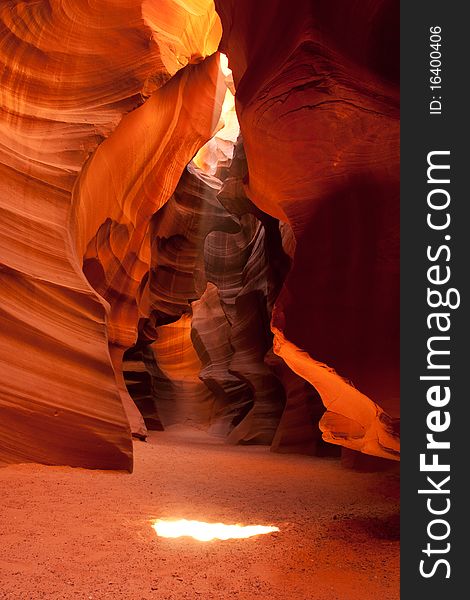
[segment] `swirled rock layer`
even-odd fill
[[[328,410],[322,425],[325,439],[380,456],[397,457],[399,446],[394,420],[383,412],[381,405],[396,417],[399,393],[398,313],[399,155],[398,40],[398,7],[390,0],[369,0],[360,4],[335,1],[326,3],[300,0],[293,6],[281,0],[215,0],[223,25],[222,50],[227,54],[236,87],[236,105],[248,163],[247,195],[260,209],[291,225],[296,243],[293,265],[273,314],[273,330],[278,338],[275,348],[296,373],[300,373],[317,388]],[[341,385],[331,385],[331,367],[340,375]],[[298,358],[311,361],[308,369],[299,366]]]
[[[366,453],[389,458],[398,458],[398,142],[399,138],[397,10],[393,0],[366,0],[360,3],[324,2],[269,0],[142,0],[6,0],[0,8],[0,463],[27,461],[118,469],[132,469],[131,433],[145,439],[147,425],[157,428],[184,420],[236,443],[272,443],[274,450],[313,452],[318,445],[318,421],[324,440]],[[218,51],[220,39],[233,76]]]
[[[149,267],[148,224],[153,213],[170,197],[187,162],[214,133],[225,91],[217,57],[195,64],[216,51],[221,27],[211,1],[148,0],[144,2],[107,0],[42,0],[30,3],[11,0],[0,6],[0,321],[0,462],[30,461],[91,467],[132,469],[132,449],[129,420],[134,431],[145,435],[143,423],[125,388],[121,365],[122,351],[135,341],[138,322],[138,292]]]

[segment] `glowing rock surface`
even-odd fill
[[[132,469],[132,447],[129,423],[137,433],[144,433],[143,423],[125,389],[120,366],[122,350],[135,340],[137,324],[136,294],[148,269],[149,254],[145,247],[149,218],[170,196],[187,162],[212,135],[226,90],[217,89],[220,71],[217,56],[199,65],[193,64],[216,51],[221,27],[211,2],[146,1],[140,2],[46,0],[38,2],[6,2],[0,8],[0,102],[0,282],[0,462],[30,461],[81,466]]]
[[[370,0],[360,3],[296,1],[295,8],[280,0],[149,0],[40,0],[34,3],[11,0],[0,5],[0,463],[32,461],[98,468],[132,469],[132,435],[146,437],[144,418],[127,391],[123,371],[123,353],[135,351],[154,388],[142,396],[160,405],[161,415],[146,413],[156,423],[186,419],[235,443],[272,443],[274,449],[314,452],[319,419],[324,439],[365,453],[391,458],[398,458],[398,151],[399,129],[397,62],[390,45],[396,36],[397,10],[389,0]],[[220,39],[234,77],[218,51]]]

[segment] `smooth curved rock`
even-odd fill
[[[317,419],[327,441],[377,456],[398,458],[399,446],[395,417],[398,406],[398,61],[390,44],[397,39],[397,5],[390,0],[370,0],[354,3],[297,1],[294,7],[281,0],[168,0],[9,0],[0,9],[0,463],[28,461],[106,468],[132,469],[132,434],[145,438],[144,416],[155,426],[186,421],[238,443],[273,443],[273,449],[315,452]],[[217,50],[223,29],[221,49],[227,53],[233,78]],[[150,373],[153,390],[145,389],[144,364]],[[125,380],[137,395],[140,412],[128,392]],[[238,134],[237,110],[244,146],[235,144]],[[319,406],[313,386],[327,410]]]
[[[136,294],[148,268],[147,229],[152,214],[169,198],[186,164],[215,131],[226,87],[217,56],[192,66],[216,50],[221,27],[211,2],[138,2],[45,0],[37,2],[7,2],[0,7],[0,106],[0,293],[1,297],[0,368],[0,462],[34,461],[100,468],[132,468],[132,448],[128,417],[137,433],[146,434],[142,421],[125,389],[121,365],[122,351],[135,340],[138,320]],[[176,48],[173,38],[176,31],[182,37]],[[188,64],[181,74],[174,72]]]
[[[148,348],[146,364],[152,376],[153,395],[162,424],[166,427],[176,424],[184,424],[199,428],[207,429],[211,422],[214,403],[214,398],[210,390],[199,378],[202,365],[193,345],[191,337],[191,315],[185,313],[179,320],[174,323],[159,327],[157,340]]]
[[[391,40],[398,39],[398,5],[387,0],[374,0],[347,6],[337,0],[327,3],[295,2],[295,10],[283,0],[239,1],[215,0],[223,25],[222,51],[227,53],[236,88],[236,105],[247,158],[249,176],[246,185],[246,194],[260,209],[291,225],[296,243],[293,266],[276,306],[272,330],[280,333],[294,346],[353,382],[374,415],[377,403],[395,415],[398,409],[399,387],[398,316],[399,142],[398,45]],[[394,458],[398,449],[398,438],[388,439],[389,424],[377,419],[374,428],[381,429]],[[344,428],[323,420],[324,438],[339,442],[338,432]],[[342,389],[344,404],[354,412],[356,389],[346,385]],[[361,410],[362,400],[358,404],[355,420],[367,431],[370,423]],[[320,375],[329,372],[323,369],[306,379],[321,386]],[[330,403],[328,385],[320,393],[327,407]],[[348,445],[347,434],[340,442]],[[367,452],[374,451],[367,441]]]
[[[276,430],[283,406],[284,392],[278,380],[264,363],[264,356],[271,346],[270,311],[275,297],[266,250],[266,227],[250,212],[259,212],[246,198],[231,198],[222,181],[212,173],[212,167],[226,181],[233,181],[233,169],[238,170],[237,160],[226,170],[226,153],[204,172],[192,162],[183,175],[171,199],[154,217],[152,223],[152,266],[146,286],[148,290],[149,318],[141,323],[141,333],[137,348],[155,339],[144,352],[146,365],[151,374],[155,409],[165,426],[177,423],[189,423],[225,437],[232,443],[270,443]],[[225,208],[217,198],[221,193],[224,197]]]

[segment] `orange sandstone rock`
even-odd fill
[[[359,3],[297,1],[295,6],[281,0],[215,0],[223,25],[222,51],[227,53],[236,88],[236,105],[248,163],[247,195],[260,209],[291,225],[296,244],[293,265],[277,303],[272,323],[279,353],[297,373],[297,356],[311,357],[311,368],[302,369],[302,375],[316,387],[331,412],[321,421],[325,439],[371,453],[396,458],[399,444],[391,417],[383,417],[378,405],[397,415],[399,391],[399,277],[399,178],[398,7],[390,0],[369,0]],[[317,368],[319,363],[326,364],[355,385],[330,386],[331,371]]]
[[[219,57],[192,66],[216,50],[221,28],[212,3],[205,0],[179,1],[51,0],[27,3],[14,0],[0,6],[0,211],[0,462],[32,461],[90,467],[132,469],[132,448],[129,421],[141,436],[146,432],[125,388],[120,362],[123,349],[135,339],[138,315],[135,295],[148,268],[147,229],[151,215],[169,198],[185,165],[214,132],[226,87],[218,93]],[[188,64],[181,74],[174,74]]]

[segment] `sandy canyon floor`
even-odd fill
[[[152,435],[147,443],[135,442],[135,471],[131,474],[24,464],[0,469],[0,600],[199,600],[252,600],[259,597],[274,600],[399,600],[398,473],[363,473],[344,469],[337,459],[272,454],[268,448],[229,446],[196,431],[180,429]],[[153,519],[175,517],[214,522],[277,525],[281,532],[248,539],[201,543],[190,538],[170,539],[158,538],[151,525]]]

